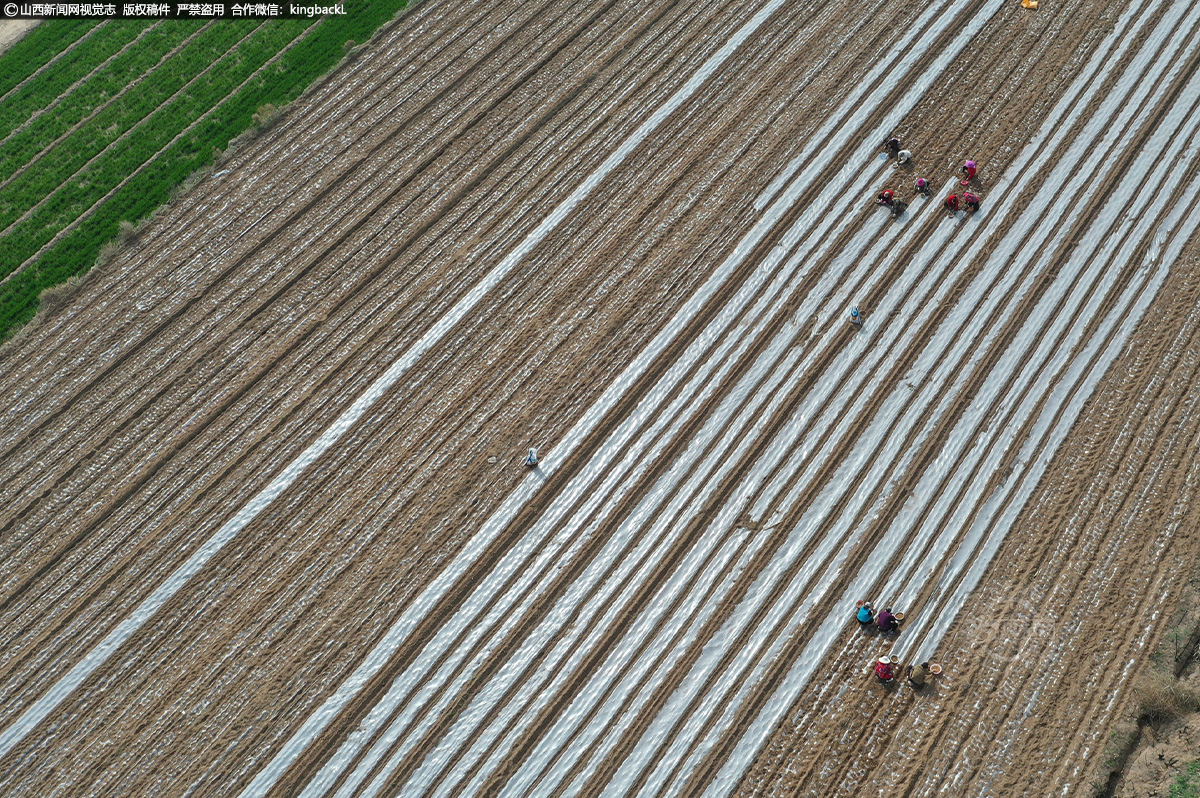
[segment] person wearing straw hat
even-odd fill
[[[908,666],[907,671],[908,680],[914,689],[920,689],[926,684],[929,674],[929,664],[927,661],[916,665],[912,665]]]
[[[875,675],[882,683],[890,683],[894,677],[894,670],[890,658],[886,656],[882,656],[878,660],[874,668]]]

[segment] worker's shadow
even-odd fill
[[[930,699],[937,698],[941,691],[938,684],[938,677],[928,677],[924,685],[919,688],[915,688],[908,680],[905,674],[905,684],[917,698],[924,699]]]
[[[539,465],[528,467],[529,472],[538,477],[540,481],[544,483],[547,479],[547,475],[542,469],[540,463]]]

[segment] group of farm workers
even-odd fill
[[[943,202],[943,209],[955,215],[961,208],[972,214],[980,209],[981,198],[969,189],[976,177],[977,165],[974,160],[968,159],[961,166],[962,178],[959,183],[965,188],[961,193],[951,193]],[[908,202],[898,197],[893,189],[885,188],[876,197],[877,204],[888,208],[894,218],[900,216],[908,206]],[[904,148],[899,138],[891,137],[886,140],[884,147],[886,154],[890,157],[894,156],[898,165],[909,163],[913,157],[912,151]],[[917,177],[915,184],[915,193],[928,197],[933,193],[929,181],[924,177]],[[856,306],[852,311],[850,321],[858,328],[863,327],[863,317]]]
[[[871,603],[864,601],[859,604],[855,616],[861,628],[876,628],[889,637],[898,632],[900,623],[903,619],[903,613],[894,613],[890,605],[876,612]],[[891,685],[897,674],[898,663],[895,657],[885,656],[879,658],[874,667],[874,675],[882,683]],[[929,661],[908,666],[905,672],[911,686],[915,689],[920,689],[926,684],[929,678],[936,670],[931,671]]]
[[[943,207],[951,213],[955,213],[962,208],[970,212],[978,212],[981,201],[980,197],[968,188],[960,194],[952,193],[943,202]],[[894,216],[899,216],[907,206],[907,202],[897,197],[893,189],[885,189],[875,198],[878,204],[889,208]],[[905,164],[912,160],[912,151],[903,148],[902,142],[897,137],[890,137],[885,144],[885,151],[896,158],[897,164]],[[974,160],[967,159],[960,169],[964,176],[960,183],[965,188],[971,186],[977,171],[977,166]],[[928,197],[932,193],[927,178],[917,177],[915,185],[915,193]]]
[[[898,631],[900,619],[892,611],[890,606],[876,613],[869,602],[864,602],[858,609],[856,616],[859,623],[865,627],[875,623],[883,633],[893,633]]]
[[[927,684],[932,673],[930,669],[930,663],[927,661],[920,664],[907,666],[906,673],[909,682],[914,689],[920,689]],[[885,684],[891,684],[895,677],[896,666],[891,657],[880,657],[874,668],[874,674],[879,681]]]

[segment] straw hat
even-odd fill
[[[891,664],[891,658],[887,656],[881,656],[878,661],[881,664]]]

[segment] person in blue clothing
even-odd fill
[[[869,602],[864,602],[859,608],[857,612],[856,617],[859,623],[865,626],[873,622],[874,618],[873,612]]]

